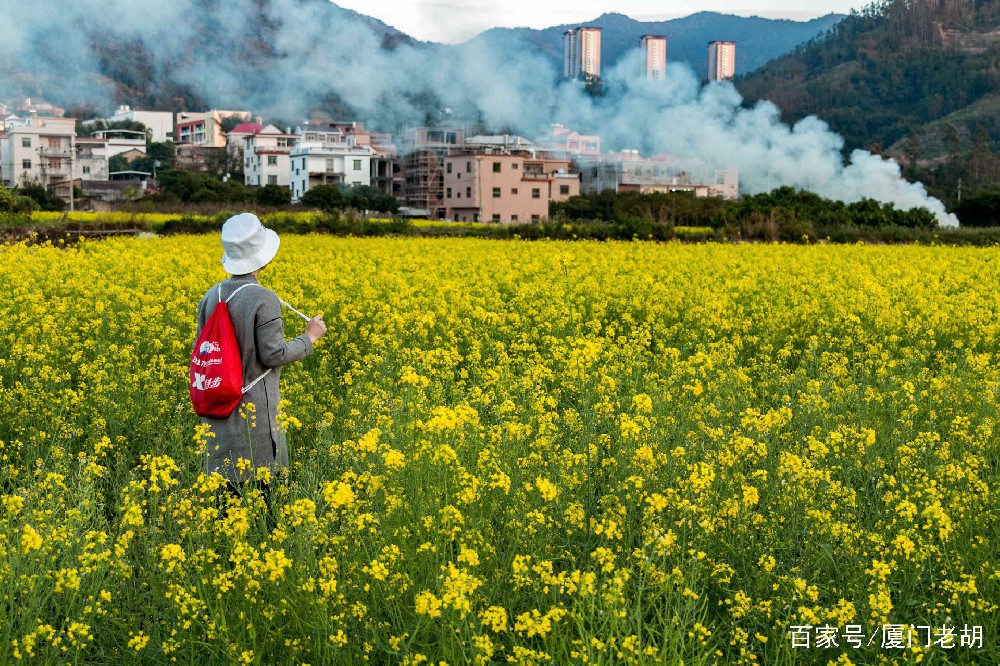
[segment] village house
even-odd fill
[[[274,125],[269,125],[244,137],[244,147],[242,151],[244,182],[249,186],[277,185],[288,188],[291,183],[291,167],[290,154],[297,141],[297,135],[283,132]]]
[[[579,175],[570,172],[570,161],[536,158],[529,151],[509,152],[487,149],[444,157],[445,204],[453,221],[514,223],[540,220],[548,217],[550,202],[565,200],[580,193]]]
[[[203,113],[183,112],[176,115],[175,141],[179,144],[185,144],[204,147],[225,148],[227,144],[226,134],[223,128],[223,120],[232,117],[245,122],[250,121],[252,115],[247,111],[233,111],[212,110]]]
[[[32,117],[19,120],[8,128],[6,132],[0,135],[0,180],[8,188],[24,184],[37,184],[51,189],[56,196],[67,197],[71,195],[70,186],[73,173],[73,161],[76,149],[76,122],[71,118]]]
[[[290,154],[290,180],[293,202],[297,202],[309,189],[318,185],[338,185],[347,186],[371,184],[371,161],[376,151],[369,145],[361,146],[355,145],[356,137],[337,129],[328,130],[302,129],[295,131],[299,139]]]

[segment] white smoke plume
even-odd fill
[[[957,220],[919,184],[903,181],[898,164],[858,149],[845,165],[842,155],[843,140],[818,118],[807,118],[791,127],[781,122],[778,108],[765,102],[748,109],[731,83],[702,86],[687,65],[670,64],[666,82],[650,82],[639,76],[638,50],[604,73],[607,92],[603,97],[589,97],[576,82],[559,82],[554,63],[512,38],[454,46],[406,44],[388,51],[370,23],[321,0],[80,0],[70,3],[40,0],[32,3],[8,3],[0,30],[0,71],[22,71],[32,78],[58,83],[64,101],[88,102],[110,112],[115,98],[128,103],[128,93],[114,92],[99,75],[102,45],[126,42],[144,45],[149,87],[166,78],[188,87],[214,107],[249,109],[256,114],[300,119],[334,95],[371,126],[386,132],[424,123],[428,105],[452,108],[457,116],[477,119],[487,126],[538,137],[551,122],[601,136],[607,149],[637,148],[644,153],[665,153],[739,167],[741,192],[757,193],[788,185],[847,202],[871,198],[907,209],[926,206],[944,226],[957,226]],[[0,76],[0,99],[9,95],[14,81]]]

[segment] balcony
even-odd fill
[[[40,154],[45,157],[62,158],[70,158],[73,154],[69,148],[59,147],[41,147],[39,150]]]

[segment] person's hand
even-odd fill
[[[314,345],[326,332],[327,328],[323,320],[323,315],[321,313],[312,318],[307,324],[306,335]]]

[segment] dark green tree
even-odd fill
[[[269,206],[282,206],[291,204],[291,192],[289,188],[277,185],[269,184],[255,191],[255,200],[258,205]]]
[[[342,209],[345,204],[344,197],[339,187],[335,185],[318,185],[311,188],[304,193],[300,199],[300,204],[307,207],[326,211],[330,211]]]

